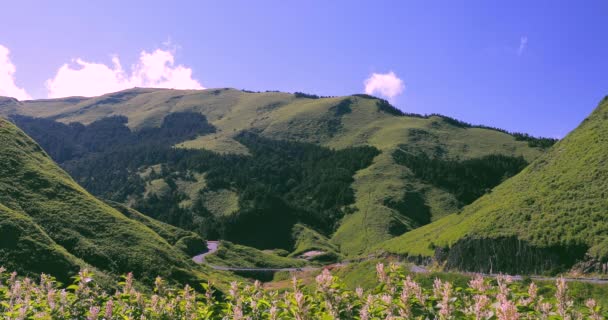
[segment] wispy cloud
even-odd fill
[[[364,82],[365,89],[365,93],[370,94],[378,94],[384,97],[389,99],[393,99],[397,96],[403,93],[405,86],[403,81],[392,71],[383,74],[381,73],[372,73]]]
[[[523,54],[527,47],[528,41],[528,37],[526,36],[522,36],[520,39],[520,41],[519,46],[517,51],[517,55],[520,56]]]
[[[20,100],[24,100],[31,99],[30,95],[24,89],[17,86],[15,82],[15,76],[16,68],[10,59],[10,53],[9,49],[1,45],[0,46],[0,96],[7,96],[15,98]]]
[[[158,49],[150,53],[142,51],[136,64],[132,66],[131,71],[127,72],[123,69],[118,56],[113,57],[111,66],[101,63],[89,62],[80,58],[73,60],[71,65],[67,63],[61,66],[54,77],[46,82],[48,97],[53,98],[72,96],[94,96],[117,91],[134,87],[145,87],[187,89],[204,89],[199,81],[192,77],[192,69],[181,65],[175,65],[174,51]]]

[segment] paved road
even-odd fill
[[[207,251],[193,257],[192,259],[195,263],[200,264],[204,263],[205,261],[205,256],[206,256],[215,252],[218,250],[219,242],[220,241],[207,241]]]
[[[311,267],[289,268],[256,268],[236,267],[216,266],[205,262],[205,257],[217,251],[219,246],[219,241],[207,241],[207,251],[193,257],[192,259],[195,263],[200,264],[206,263],[210,267],[215,270],[230,271],[239,271],[262,272],[269,272],[288,271],[292,272],[299,271],[312,271],[321,269],[323,267]]]
[[[568,282],[576,282],[598,284],[608,284],[608,279],[596,278],[582,278],[564,277],[564,280]],[[559,277],[534,276],[535,275],[530,276],[512,275],[511,278],[515,281],[521,281],[527,278],[537,281],[556,281]],[[487,274],[481,273],[461,272],[457,272],[459,274],[472,277],[480,273],[483,277],[496,278],[500,274]],[[430,271],[423,266],[413,265],[409,269],[414,273],[429,273]]]
[[[208,266],[215,270],[230,271],[268,272],[273,272],[286,271],[290,272],[303,271],[310,271],[319,270],[325,268],[329,268],[345,266],[353,262],[362,261],[367,259],[358,259],[360,260],[344,261],[331,265],[316,267],[286,268],[256,268],[234,267],[217,266],[206,263]],[[217,251],[219,246],[219,241],[207,241],[207,251],[193,257],[192,260],[199,265],[205,263],[205,256],[213,253]],[[597,284],[608,284],[608,279],[592,278],[563,278],[569,282],[577,282]],[[429,273],[430,271],[426,267],[417,265],[410,265],[410,271],[414,273]],[[538,281],[556,281],[558,277],[531,276],[526,277]],[[513,280],[519,281],[524,280],[525,276],[515,275],[512,276]],[[462,272],[459,274],[470,276],[476,275],[476,273],[470,273]],[[481,274],[486,277],[495,277],[499,274]]]

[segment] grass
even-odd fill
[[[208,210],[213,214],[217,216],[227,216],[231,215],[239,210],[239,206],[238,197],[237,193],[233,191],[225,189],[214,191],[205,191],[201,196],[204,200],[204,207]]]
[[[283,257],[253,248],[236,244],[226,241],[221,241],[218,249],[216,252],[205,257],[206,262],[212,265],[219,266],[246,268],[284,268],[301,267],[305,266],[307,262],[303,260],[285,257]]]
[[[235,140],[233,138],[222,133],[217,133],[199,137],[193,140],[186,141],[176,145],[176,147],[188,149],[204,149],[216,152],[222,154],[239,154],[248,155],[249,151],[246,147]]]
[[[337,247],[331,243],[327,237],[312,229],[302,224],[297,224],[293,230],[295,241],[295,250],[288,256],[292,257],[296,257],[310,251],[320,251],[324,253],[313,258],[314,260],[331,261],[336,261],[341,260],[342,256],[341,256]]]
[[[332,148],[341,149],[352,146],[371,145],[383,151],[369,167],[357,173],[353,187],[356,193],[354,213],[346,217],[330,240],[344,255],[354,256],[367,251],[374,244],[396,237],[394,230],[408,230],[417,226],[384,204],[386,200],[397,200],[402,198],[406,190],[420,192],[430,208],[432,221],[456,211],[453,195],[416,179],[406,167],[396,164],[391,155],[402,143],[425,149],[443,148],[450,158],[468,159],[492,154],[523,155],[530,162],[544,151],[537,148],[530,148],[526,141],[518,141],[511,135],[493,130],[478,128],[465,128],[453,125],[440,117],[423,118],[407,116],[398,116],[378,111],[377,100],[355,96],[315,99],[297,98],[292,94],[276,92],[252,93],[231,89],[183,90],[151,89],[133,89],[93,98],[70,100],[65,99],[24,101],[10,107],[0,107],[0,113],[17,112],[24,115],[54,117],[63,122],[79,121],[86,124],[110,115],[123,115],[129,118],[129,127],[136,129],[159,125],[167,114],[180,111],[201,112],[217,129],[216,133],[180,143],[176,147],[191,148],[202,148],[225,154],[248,154],[248,149],[232,138],[243,130],[259,132],[263,137],[311,142]],[[338,114],[334,108],[346,99],[350,100],[349,111]],[[427,139],[413,139],[412,130],[423,130],[429,133]],[[217,209],[218,213],[232,210],[232,201],[223,201],[226,207]]]
[[[3,262],[13,266],[21,273],[34,273],[43,272],[53,274],[64,281],[81,267],[97,268],[101,274],[117,275],[132,271],[141,279],[152,281],[158,274],[175,281],[199,279],[206,271],[195,266],[184,253],[175,250],[171,242],[179,237],[177,229],[153,221],[138,213],[130,212],[128,216],[92,196],[77,184],[44,153],[38,145],[8,121],[0,120],[0,163],[0,202],[2,237],[0,252]]]
[[[513,236],[534,246],[544,248],[553,246],[581,245],[589,248],[588,254],[600,261],[605,261],[608,257],[608,224],[605,219],[606,205],[606,191],[608,187],[608,166],[605,155],[608,145],[608,100],[604,100],[600,105],[579,127],[558,143],[546,154],[541,156],[519,174],[500,185],[492,191],[464,209],[462,213],[450,215],[431,224],[407,233],[402,236],[383,243],[380,247],[392,253],[431,256],[434,252],[433,247],[450,246],[465,237],[492,238]]]

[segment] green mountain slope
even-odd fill
[[[49,273],[65,281],[82,267],[94,268],[104,275],[118,275],[132,271],[140,279],[151,281],[158,275],[175,280],[195,279],[200,274],[191,263],[188,256],[172,246],[182,238],[194,236],[193,234],[142,217],[137,213],[127,216],[92,196],[77,184],[61,169],[51,159],[39,146],[10,122],[0,119],[0,217],[0,263],[23,273]]]
[[[305,95],[274,92],[255,93],[230,89],[185,90],[147,89],[132,89],[93,98],[73,98],[27,101],[7,101],[0,105],[0,114],[43,117],[64,123],[77,122],[91,126],[110,116],[125,116],[129,129],[139,133],[151,128],[163,128],[169,114],[202,114],[214,130],[201,131],[198,137],[182,137],[182,141],[173,140],[178,148],[207,150],[230,156],[238,155],[256,157],[239,137],[244,131],[253,132],[263,138],[311,143],[336,150],[370,145],[380,151],[371,163],[354,174],[351,186],[355,199],[344,210],[348,212],[332,234],[325,234],[343,255],[356,255],[369,250],[372,245],[391,238],[458,210],[462,203],[452,191],[418,176],[406,165],[395,160],[395,153],[405,149],[416,154],[423,153],[439,157],[444,160],[458,162],[494,155],[521,157],[528,163],[544,152],[541,143],[524,136],[516,136],[494,129],[472,126],[441,116],[404,115],[384,101],[365,95],[323,98]],[[175,203],[174,211],[184,210],[192,212],[198,201],[206,211],[222,212],[224,216],[242,210],[243,195],[236,190],[223,189],[210,190],[203,176],[167,180],[169,172],[160,174],[162,163],[149,163],[136,169],[144,180],[143,187],[132,188],[135,177],[131,177],[129,183],[118,182],[127,177],[114,177],[113,191],[130,193],[129,199],[110,198],[132,204],[135,199],[151,199],[172,196]],[[86,187],[97,195],[103,194],[95,190],[100,185]],[[63,152],[77,154],[80,149]],[[177,176],[188,174],[182,170]],[[234,203],[237,196],[241,203]],[[175,224],[181,222],[165,220]]]
[[[461,213],[451,215],[425,226],[383,243],[380,247],[394,253],[428,256],[435,255],[450,267],[480,271],[547,271],[568,268],[578,261],[586,258],[585,271],[601,271],[601,262],[608,260],[608,202],[607,198],[608,180],[608,99],[604,99],[597,108],[580,126],[559,142],[546,154],[541,156],[520,173],[464,209]]]

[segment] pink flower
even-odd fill
[[[96,307],[91,307],[89,311],[89,316],[86,318],[89,320],[97,320],[99,315],[100,309],[101,308],[94,306]]]
[[[376,270],[378,278],[380,283],[385,283],[387,279],[387,277],[383,263],[378,263],[376,266]]]
[[[588,299],[585,304],[589,310],[590,319],[594,320],[598,320],[602,319],[602,317],[597,309],[597,302],[593,299]]]
[[[562,317],[566,317],[567,309],[571,306],[572,302],[568,300],[567,289],[567,285],[566,281],[562,276],[556,280],[556,292],[555,296],[557,301],[557,308],[558,314]]]
[[[496,309],[497,318],[500,320],[515,320],[519,319],[520,314],[518,314],[516,305],[513,302],[509,301],[507,297],[501,293],[497,294],[497,299],[499,303]]]
[[[474,298],[475,303],[474,308],[475,319],[478,320],[488,317],[488,313],[487,308],[488,307],[490,303],[490,299],[485,295],[475,295]]]
[[[111,319],[113,314],[113,300],[111,299],[106,302],[105,311],[104,315],[105,319]]]
[[[449,318],[451,315],[453,311],[451,305],[450,306],[452,295],[452,287],[451,283],[447,282],[445,282],[442,289],[440,290],[441,302],[440,304],[441,308],[439,312],[440,316],[445,319]]]
[[[328,269],[323,269],[322,273],[320,274],[316,277],[316,281],[318,285],[322,291],[326,291],[332,285],[333,281],[333,277]]]
[[[480,292],[485,292],[488,288],[489,287],[485,284],[485,280],[483,276],[479,274],[477,274],[473,279],[469,281],[469,287],[476,290]]]
[[[357,296],[360,298],[362,298],[364,293],[364,292],[363,288],[359,287],[357,287],[355,291]]]

